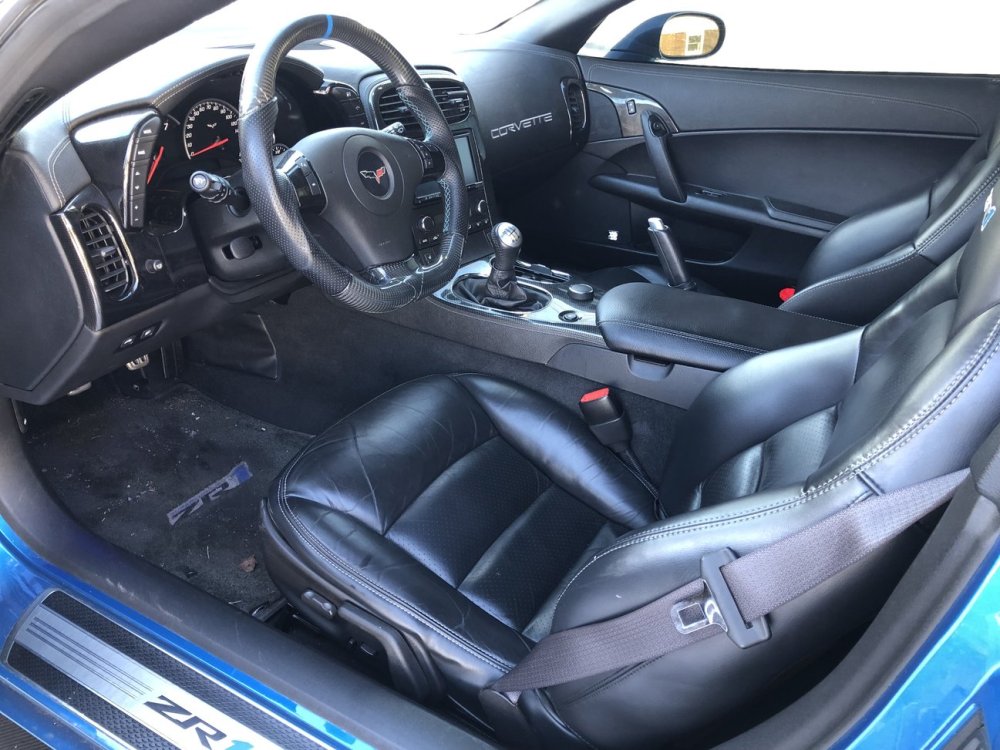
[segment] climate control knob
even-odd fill
[[[436,227],[436,221],[430,216],[423,216],[418,221],[418,227],[423,233],[432,234]]]
[[[474,211],[477,217],[486,217],[488,210],[488,205],[486,199],[481,199],[475,204]]]

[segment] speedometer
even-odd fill
[[[221,100],[209,99],[196,103],[188,112],[184,121],[184,145],[187,156],[191,159],[204,155],[233,159],[238,158],[238,112],[233,106]]]

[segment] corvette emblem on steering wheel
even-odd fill
[[[385,198],[392,190],[392,176],[388,166],[383,157],[374,151],[367,150],[361,153],[358,158],[358,173],[366,190],[376,198]]]
[[[375,171],[367,170],[362,170],[360,173],[361,177],[365,179],[374,179],[377,184],[381,184],[382,178],[386,175],[386,171],[385,167],[381,167]]]

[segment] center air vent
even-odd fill
[[[98,286],[105,298],[116,301],[124,300],[134,291],[136,279],[131,263],[125,254],[117,230],[105,213],[99,209],[88,205],[80,211],[77,223],[77,232]]]
[[[436,100],[449,124],[453,125],[468,119],[471,110],[470,95],[462,83],[450,80],[433,80],[428,81]],[[398,122],[402,123],[407,137],[419,138],[423,136],[423,131],[412,111],[402,102],[395,88],[385,87],[377,96],[375,108],[382,127]]]

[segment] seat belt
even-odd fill
[[[729,548],[702,557],[701,577],[631,612],[614,618],[554,633],[544,637],[516,667],[482,693],[484,700],[499,693],[514,705],[523,691],[548,687],[617,670],[654,659],[723,632],[741,648],[747,648],[770,638],[766,615],[854,565],[947,501],[970,472],[965,469],[858,502],[811,526],[738,559]]]

